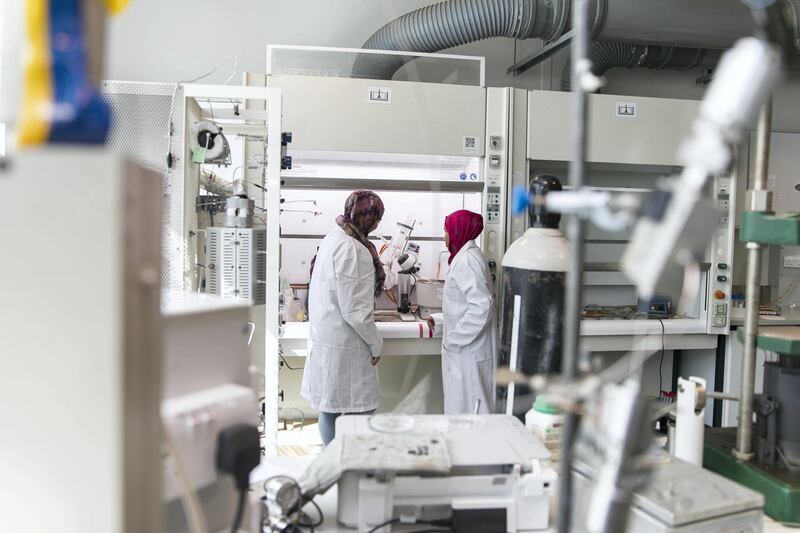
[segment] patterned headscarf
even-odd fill
[[[452,263],[453,260],[457,254],[466,243],[478,237],[483,229],[483,218],[480,214],[467,210],[459,210],[452,213],[445,218],[444,226],[449,238],[448,249],[450,253],[448,264]]]
[[[337,217],[335,222],[350,236],[357,240],[366,247],[372,256],[375,273],[375,296],[379,296],[383,290],[385,275],[378,253],[373,243],[368,240],[368,234],[376,229],[384,213],[384,206],[381,198],[372,191],[358,190],[350,194],[345,203],[344,214]]]

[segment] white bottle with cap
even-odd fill
[[[538,396],[535,401],[533,407],[526,413],[525,418],[526,428],[551,452],[551,456],[552,461],[558,461],[560,453],[560,448],[561,432],[564,419],[563,413],[555,407],[545,402],[542,396]]]

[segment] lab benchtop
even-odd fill
[[[655,320],[602,320],[584,319],[581,324],[581,333],[585,336],[614,335],[632,335],[661,334],[662,322]],[[384,339],[422,339],[433,340],[441,336],[438,332],[434,332],[426,321],[419,320],[411,322],[376,322],[379,331]],[[685,319],[663,319],[664,335],[705,334],[705,325],[701,320]],[[309,332],[309,322],[289,322],[284,324],[281,339],[304,340],[308,338]]]
[[[177,316],[216,312],[231,309],[249,309],[252,305],[251,300],[234,298],[225,298],[212,294],[202,292],[184,291],[164,288],[161,292],[160,304],[162,315],[167,316]]]
[[[384,339],[407,339],[436,340],[437,337],[441,337],[440,333],[436,334],[426,321],[420,320],[406,322],[375,322],[378,330]],[[304,340],[308,339],[310,326],[308,322],[288,322],[283,325],[283,331],[281,336],[281,340]]]
[[[646,336],[645,345],[653,349],[664,347],[669,350],[711,349],[716,347],[716,335],[706,335],[704,321],[689,319],[663,319],[663,340],[662,337],[662,323],[657,320],[596,320],[588,319],[582,321],[581,332],[584,339],[584,348],[590,351],[619,351],[632,349],[636,346],[642,347],[640,339]],[[425,321],[414,322],[375,322],[384,340],[383,356],[437,356],[441,354],[441,336],[433,333]],[[307,356],[307,341],[309,334],[309,324],[305,322],[289,322],[284,325],[280,341],[284,354],[288,356],[303,357]]]
[[[800,310],[795,310],[787,309],[779,316],[761,316],[759,319],[759,326],[779,326],[800,325]],[[744,325],[744,308],[732,310],[730,324],[735,327]]]
[[[398,356],[421,355],[427,356],[440,355],[441,351],[441,334],[435,335],[426,321],[419,320],[411,322],[376,322],[377,328],[385,341],[382,356]],[[307,356],[307,342],[310,326],[308,322],[288,322],[283,325],[280,341],[285,355],[303,357]]]

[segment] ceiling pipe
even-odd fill
[[[568,1],[558,0],[449,0],[430,5],[406,14],[386,24],[372,35],[361,47],[367,49],[420,52],[431,53],[492,37],[502,37],[518,39],[538,38],[549,39],[558,37],[568,24]],[[415,57],[409,56],[391,56],[375,54],[361,54],[356,57],[352,71],[352,77],[375,79],[391,79],[395,72]]]
[[[361,48],[431,53],[492,37],[503,37],[519,39],[537,38],[547,41],[555,40],[570,30],[569,17],[572,0],[447,0],[410,12],[384,25],[363,44]],[[592,40],[631,44],[710,49],[726,49],[738,39],[753,33],[754,25],[749,11],[740,0],[592,0],[591,13]],[[384,56],[372,54],[359,54],[351,71],[354,78],[391,79],[396,71],[414,58],[410,56]],[[800,0],[785,0],[796,30]]]
[[[728,49],[737,39],[753,34],[755,27],[750,11],[741,0],[595,0],[592,35],[594,40],[642,44],[714,49]]]
[[[599,42],[595,41],[590,44],[588,51],[588,58],[591,63],[591,70],[594,75],[599,77],[605,74],[607,70],[616,67],[634,68],[643,67],[654,69],[688,70],[699,66],[707,55],[705,49],[675,47],[639,45],[611,42]],[[571,58],[568,57],[563,69],[561,79],[561,91],[569,91],[571,87]]]

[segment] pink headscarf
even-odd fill
[[[448,249],[450,253],[448,264],[452,263],[453,259],[466,243],[478,237],[483,229],[483,219],[480,214],[467,210],[459,210],[452,213],[445,218],[444,226],[449,238]]]

